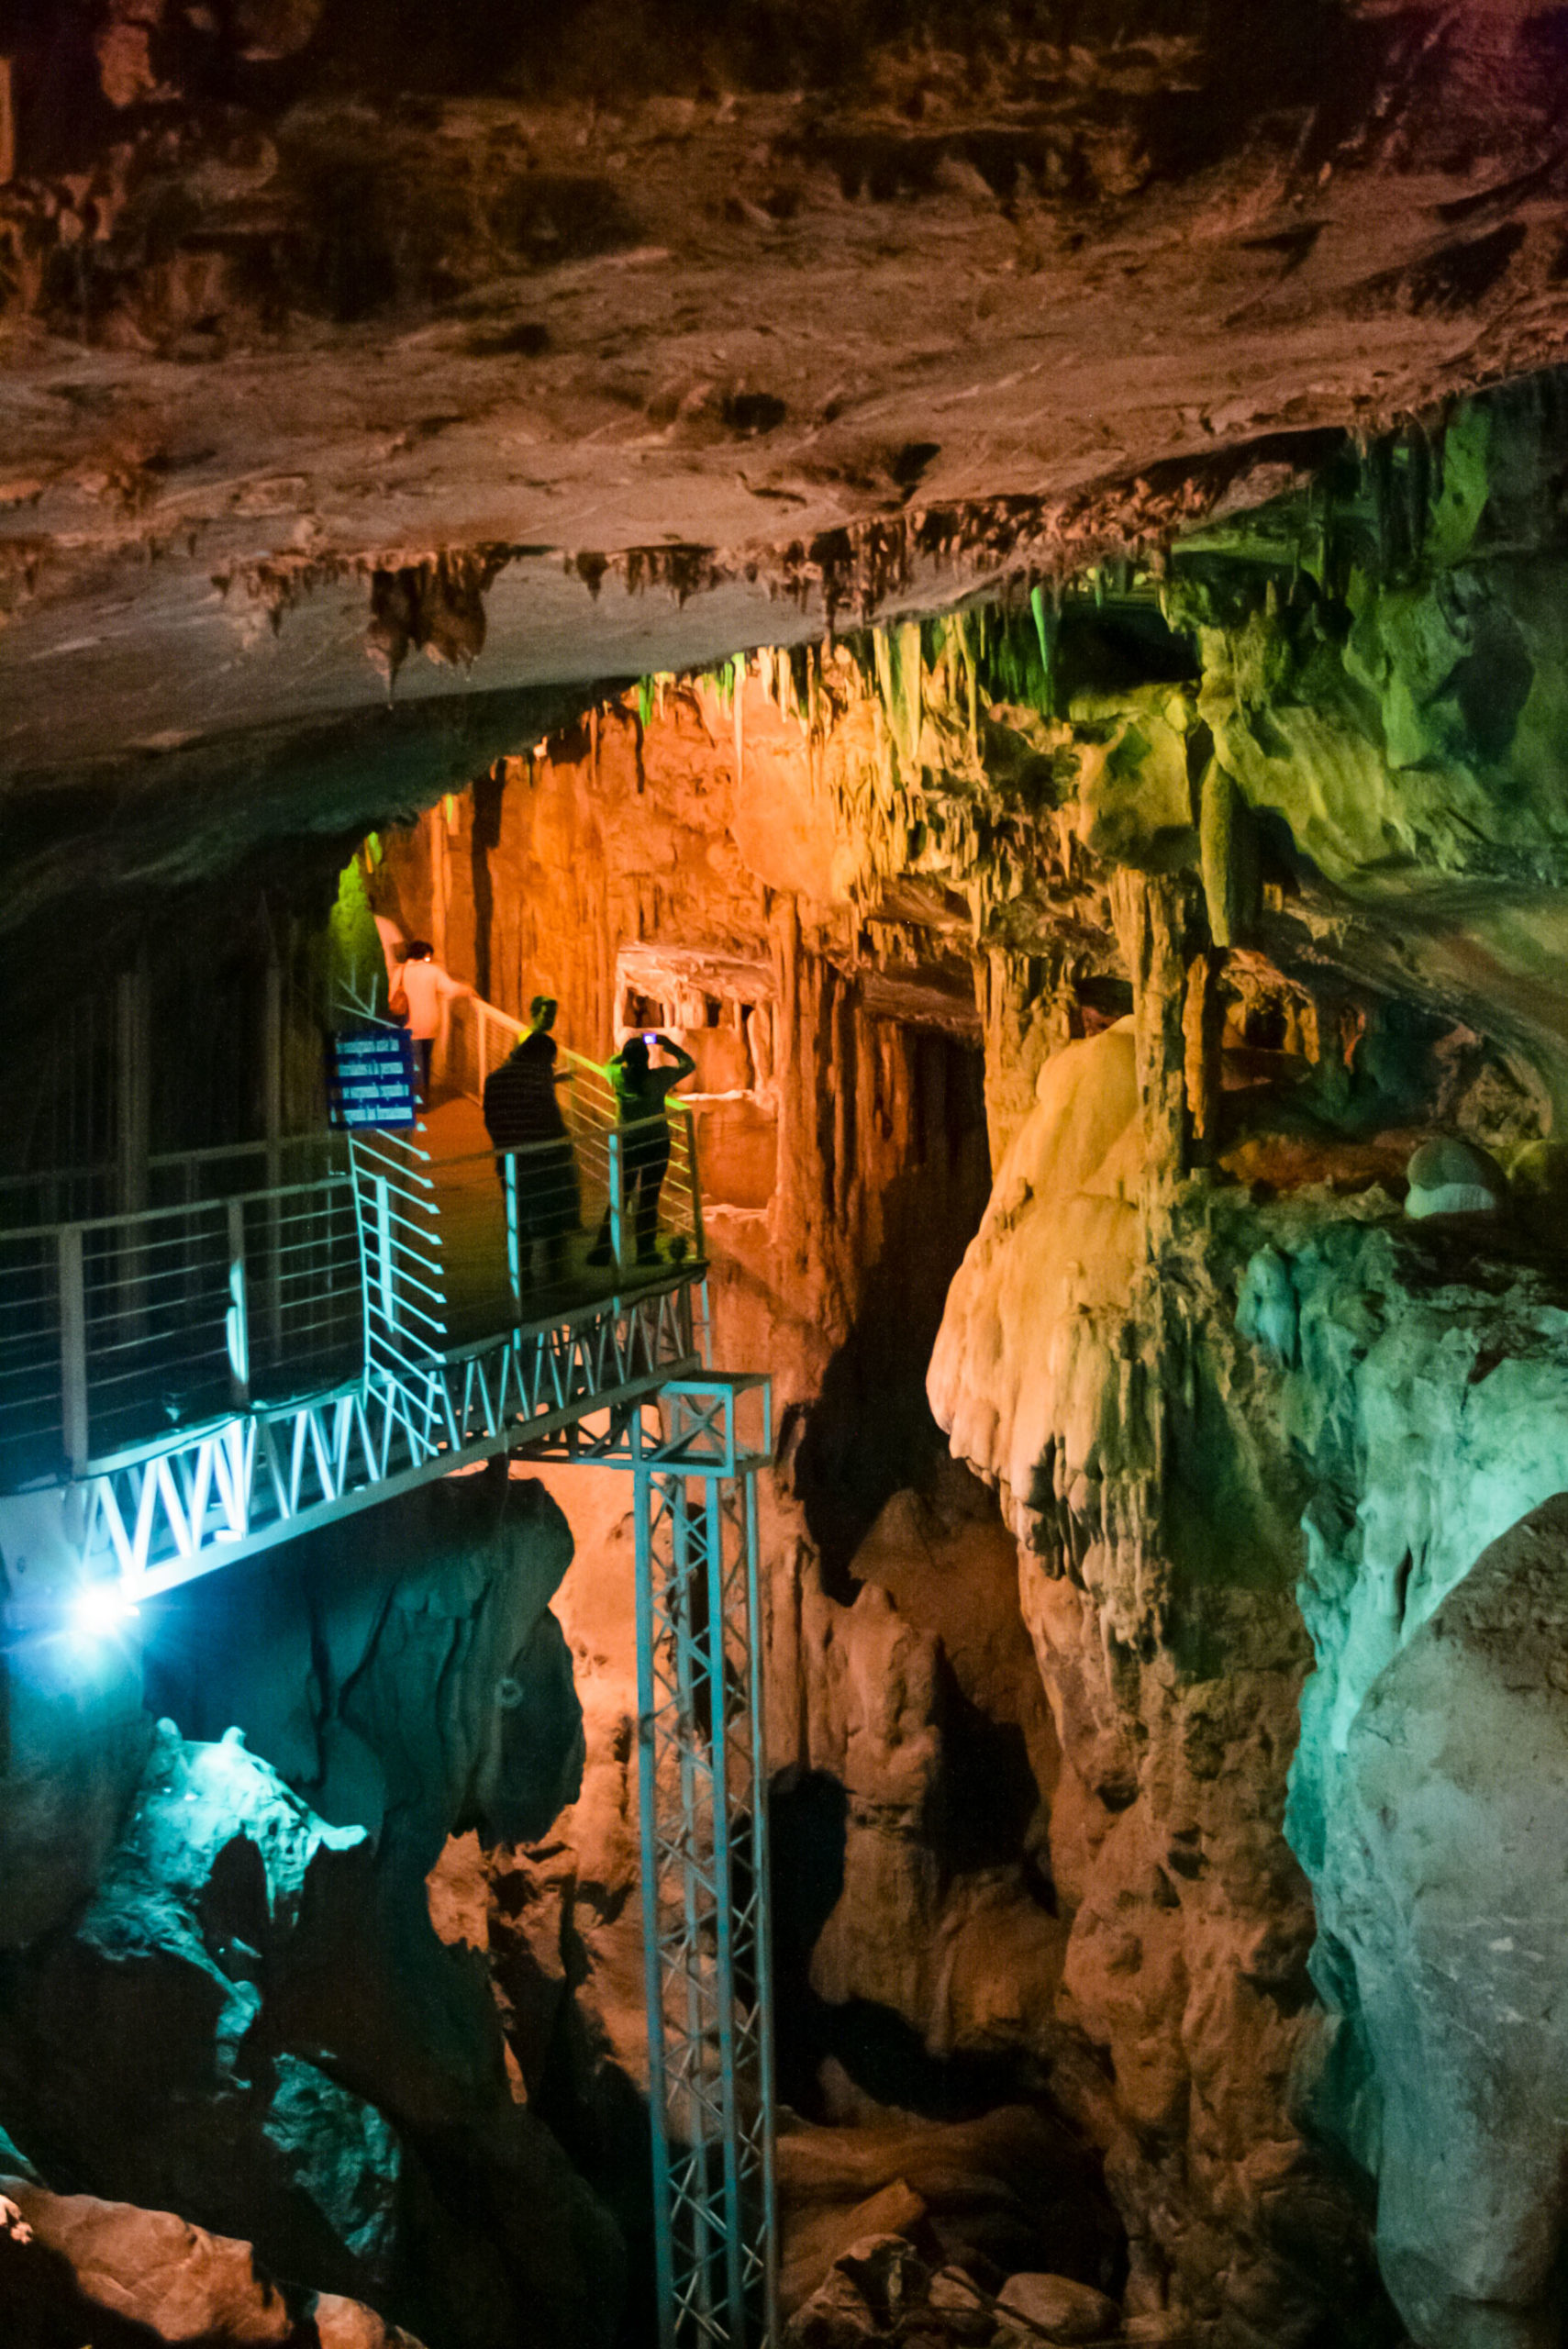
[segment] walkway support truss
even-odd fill
[[[588,1457],[631,1471],[635,1485],[640,1828],[660,2349],[762,2349],[778,2339],[771,1943],[756,1472],[772,1458],[771,1389],[766,1376],[706,1372],[668,1379],[655,1403],[618,1418],[589,1450],[579,1429],[527,1449],[535,1457]]]

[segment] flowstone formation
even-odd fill
[[[1528,1792],[1492,1791],[1478,1759],[1429,1757],[1421,1656],[1441,1655],[1455,1711],[1489,1703],[1483,1635],[1442,1632],[1444,1603],[1468,1626],[1519,1610],[1539,1627],[1544,1690],[1554,1637],[1492,1541],[1562,1487],[1559,1150],[1546,1136],[1560,1087],[1561,996],[1544,983],[1561,879],[1562,797],[1548,716],[1559,688],[1551,546],[1523,520],[1531,484],[1551,477],[1550,411],[1519,401],[1451,425],[1440,488],[1413,450],[1373,452],[1361,546],[1337,556],[1331,501],[1298,577],[1241,584],[1207,551],[1176,560],[1165,607],[1197,609],[1201,668],[1180,727],[1191,796],[1144,699],[1080,752],[1075,831],[1111,815],[1145,872],[1114,877],[1106,895],[1134,979],[1130,1018],[1046,1061],[950,1302],[929,1385],[956,1450],[996,1483],[1022,1545],[1022,1596],[1082,1809],[1055,1804],[1051,1858],[1075,1908],[1062,1980],[1073,2011],[1110,2060],[1132,2139],[1109,2167],[1189,2305],[1220,2307],[1237,2337],[1304,2337],[1351,2286],[1358,2219],[1311,2140],[1348,2145],[1376,2188],[1378,2258],[1400,2313],[1422,2343],[1544,2340],[1559,2322],[1551,2194],[1507,2188],[1533,2132],[1534,2090],[1508,2086],[1527,2039],[1550,2070],[1551,2026],[1494,1981],[1531,1908],[1537,1858],[1509,1804],[1561,1806],[1562,1776],[1549,1732],[1510,1739]],[[1463,2003],[1423,1991],[1473,1942],[1480,1982]],[[1458,1781],[1462,1817],[1445,1821],[1441,1787]],[[1009,920],[1032,918],[1023,885],[1007,893]]]

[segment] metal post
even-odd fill
[[[707,1662],[714,1849],[715,1969],[713,2021],[717,2036],[724,2206],[728,2221],[724,2231],[725,2288],[731,2342],[743,2342],[746,2336],[738,2077],[735,1877],[731,1847],[730,1727],[726,1694],[727,1594],[718,1478],[704,1479],[704,1551],[706,1568]]]
[[[769,1934],[754,1460],[738,1460],[732,1425],[721,1451],[696,1472],[635,1468],[639,1787],[660,2349],[764,2349],[777,2338]]]
[[[230,1369],[231,1400],[235,1410],[248,1410],[250,1400],[250,1359],[246,1275],[243,1201],[239,1197],[228,1200],[227,1210],[228,1265],[228,1304],[226,1318],[226,1335]]]
[[[522,1308],[522,1268],[520,1246],[517,1158],[508,1152],[500,1159],[504,1196],[508,1276],[514,1299],[520,1315]]]
[[[265,1165],[265,1189],[275,1194],[283,1185],[284,1074],[284,1030],[283,974],[274,942],[270,940],[263,987],[263,1071]],[[266,1204],[264,1249],[266,1319],[263,1353],[274,1364],[281,1362],[283,1352],[283,1297],[282,1224],[279,1200],[274,1197]]]
[[[68,1225],[58,1233],[61,1418],[63,1448],[70,1474],[74,1477],[83,1474],[89,1455],[88,1400],[86,1371],[86,1338],[83,1236],[80,1227]]]
[[[150,1108],[149,1054],[149,985],[145,951],[130,970],[121,973],[117,985],[117,1101],[116,1131],[119,1213],[130,1219],[148,1206]],[[147,1322],[147,1284],[134,1228],[126,1237],[121,1261],[119,1292],[125,1335],[139,1343],[145,1340]]]
[[[653,1478],[639,1467],[634,1474],[634,1497],[639,1709],[639,1782],[645,1988],[648,2038],[655,2240],[655,2279],[660,2349],[677,2349],[668,2122],[670,2098],[662,2015],[663,1944],[660,1920],[661,1869],[656,1691],[654,1670],[653,1528],[656,1501]]]
[[[389,1339],[395,1330],[395,1299],[392,1250],[393,1241],[390,1192],[387,1178],[377,1175],[373,1182],[375,1207],[376,1280],[381,1311],[386,1333]]]
[[[696,1115],[688,1106],[680,1105],[686,1133],[692,1220],[692,1241],[696,1260],[701,1261],[706,1257],[701,1189],[698,1169]]]
[[[119,1212],[128,1217],[146,1208],[150,1130],[150,1095],[149,1060],[148,975],[144,955],[117,981],[117,1069],[116,1138]]]
[[[623,1267],[624,1172],[621,1132],[617,1127],[611,1130],[606,1137],[608,1198],[611,1252],[617,1269]]]

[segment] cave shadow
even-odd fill
[[[800,1411],[792,1473],[828,1595],[849,1604],[859,1586],[851,1570],[855,1553],[886,1501],[900,1490],[924,1486],[948,1445],[926,1399],[926,1374],[945,1309],[949,1288],[989,1202],[991,1176],[981,1052],[948,1038],[926,1038],[916,1063],[913,1159],[883,1193],[884,1246],[868,1275],[854,1325],[827,1367],[816,1400]]]
[[[1057,1914],[1055,1888],[1026,1849],[1026,1834],[1042,1799],[1021,1724],[991,1718],[964,1693],[944,1649],[938,1649],[937,1693],[943,1760],[932,1827],[934,1840],[947,1869],[956,1876],[1008,1865],[1021,1865],[1029,1892],[1050,1914]]]
[[[1042,2066],[1036,2078],[1018,2054],[936,2057],[927,2050],[918,2033],[895,2011],[866,1999],[829,2003],[811,1985],[812,1952],[845,1887],[849,1797],[840,1783],[825,1771],[784,1771],[773,1782],[770,1801],[776,2076],[780,2101],[810,2121],[828,2121],[819,2076],[823,2064],[833,2058],[864,2096],[938,2121],[973,2120],[999,2106],[1046,2095],[1047,2076]],[[1029,1776],[1030,1808],[1037,1792]]]

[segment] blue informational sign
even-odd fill
[[[405,1030],[389,1027],[371,1027],[345,1031],[328,1040],[328,1094],[329,1124],[339,1129],[412,1128],[417,1121],[412,1040]]]

